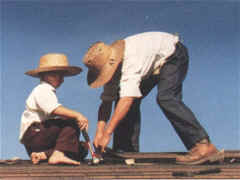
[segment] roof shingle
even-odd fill
[[[17,180],[25,179],[28,180],[39,180],[46,179],[50,180],[61,179],[65,180],[86,179],[180,179],[210,179],[240,179],[240,151],[225,151],[225,158],[224,162],[216,164],[208,164],[191,166],[187,165],[179,165],[175,163],[175,159],[176,155],[181,153],[174,152],[166,153],[168,152],[156,153],[123,153],[122,156],[126,158],[135,158],[135,165],[127,165],[120,159],[105,159],[104,164],[94,165],[90,165],[90,160],[87,160],[79,166],[59,165],[48,165],[46,162],[39,165],[32,165],[29,160],[19,160],[14,163],[10,161],[1,161],[0,166],[0,179]]]

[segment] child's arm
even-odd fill
[[[52,114],[65,117],[71,119],[76,119],[78,125],[81,130],[86,129],[88,129],[88,119],[80,113],[76,111],[69,109],[63,106],[58,106],[52,113]]]

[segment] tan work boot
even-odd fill
[[[214,145],[210,143],[209,142],[207,139],[204,139],[198,143],[185,155],[180,155],[176,157],[176,163],[181,164],[191,165],[195,165],[202,164],[206,162],[212,162],[223,161],[224,159],[224,151],[218,151]]]

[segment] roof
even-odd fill
[[[104,163],[97,165],[92,165],[89,159],[84,162],[79,166],[59,165],[49,165],[45,162],[38,165],[32,165],[31,160],[20,160],[14,161],[8,160],[0,161],[0,179],[18,180],[22,179],[33,180],[39,180],[46,179],[50,180],[61,179],[67,180],[84,179],[180,179],[178,178],[185,179],[224,179],[240,179],[240,151],[225,151],[225,157],[224,162],[216,164],[208,164],[191,166],[187,165],[179,165],[175,163],[175,158],[177,154],[181,154],[181,152],[171,152],[149,153],[124,153],[120,155],[125,158],[135,158],[135,165],[127,165],[123,159],[119,158],[111,159],[112,158],[106,159]]]

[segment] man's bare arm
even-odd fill
[[[131,106],[135,98],[131,97],[122,97],[124,98],[120,98],[120,99],[118,102],[113,115],[107,126],[104,131],[100,140],[99,142],[98,140],[98,146],[102,147],[101,148],[102,153],[103,152],[105,151],[105,147],[109,144],[111,137],[111,135],[114,131],[120,121],[125,117]]]
[[[99,108],[98,113],[98,120],[96,134],[94,139],[94,143],[95,147],[98,147],[99,141],[102,137],[105,129],[106,124],[110,117],[112,109],[112,102],[110,101],[102,101],[102,102]]]
[[[120,98],[120,100],[118,102],[113,115],[106,129],[106,133],[111,134],[113,133],[116,127],[121,120],[125,117],[131,106],[132,105],[135,98],[133,97],[122,97],[124,98]]]

